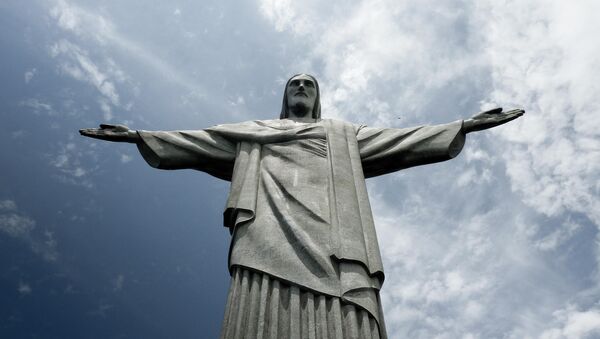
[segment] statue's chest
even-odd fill
[[[280,143],[263,145],[261,153],[261,189],[268,191],[266,195],[272,195],[279,199],[286,200],[290,199],[298,202],[313,212],[322,216],[324,220],[329,220],[329,176],[330,166],[327,154],[327,143],[325,139],[317,138],[313,139],[303,139]]]

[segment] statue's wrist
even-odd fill
[[[464,134],[466,134],[473,131],[474,120],[472,119],[466,119],[462,121],[462,127],[461,129]]]
[[[141,139],[140,135],[139,134],[136,130],[130,130],[127,132],[128,136],[128,142],[133,143],[138,143]]]

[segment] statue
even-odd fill
[[[505,112],[498,108],[483,112],[468,119],[441,125],[396,129],[367,127],[346,122],[321,118],[320,95],[318,83],[314,77],[306,74],[298,74],[286,83],[280,119],[246,122],[216,126],[202,130],[188,131],[134,131],[122,125],[101,124],[99,129],[83,129],[79,132],[84,136],[110,141],[135,143],[143,157],[151,166],[162,169],[195,169],[232,182],[224,215],[224,225],[229,228],[232,237],[229,254],[229,269],[232,277],[222,329],[221,338],[387,338],[379,294],[384,278],[383,268],[364,179],[415,166],[448,160],[458,155],[464,144],[466,134],[500,125],[524,115],[521,108]]]

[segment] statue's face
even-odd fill
[[[316,85],[312,78],[306,75],[298,75],[291,79],[286,89],[287,101],[288,107],[305,107],[304,111],[308,114],[311,114],[316,101],[317,93]]]

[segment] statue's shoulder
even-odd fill
[[[276,120],[250,120],[248,121],[229,123],[219,124],[212,127],[210,128],[215,129],[226,129],[247,128],[255,128],[260,126],[273,125],[274,125]]]
[[[273,129],[285,129],[296,128],[300,125],[310,126],[312,123],[298,123],[288,119],[271,119],[267,120],[254,120],[229,124],[221,124],[214,127],[218,129],[245,129],[243,128],[258,129],[264,128]],[[346,121],[337,119],[322,119],[315,123],[330,128],[353,128],[357,129],[361,127],[361,125]]]
[[[361,129],[366,126],[362,124],[358,124],[351,122],[343,120],[335,119],[322,119],[321,121],[327,126],[331,128],[349,129],[353,129],[357,134],[360,129]]]
[[[282,124],[282,120],[280,119],[271,119],[267,120],[256,120],[246,122],[249,123],[253,124],[257,126],[274,127],[279,126]]]
[[[331,123],[339,124],[350,125],[355,125],[359,126],[361,124],[357,124],[353,122],[348,121],[339,119],[322,119],[322,121],[328,121]]]
[[[287,129],[289,129],[293,127],[290,121],[286,121],[278,119],[272,119],[270,120],[255,120],[247,121],[236,123],[217,125],[209,129],[217,132],[229,134],[233,134],[237,135],[241,133],[269,133],[269,131]]]

